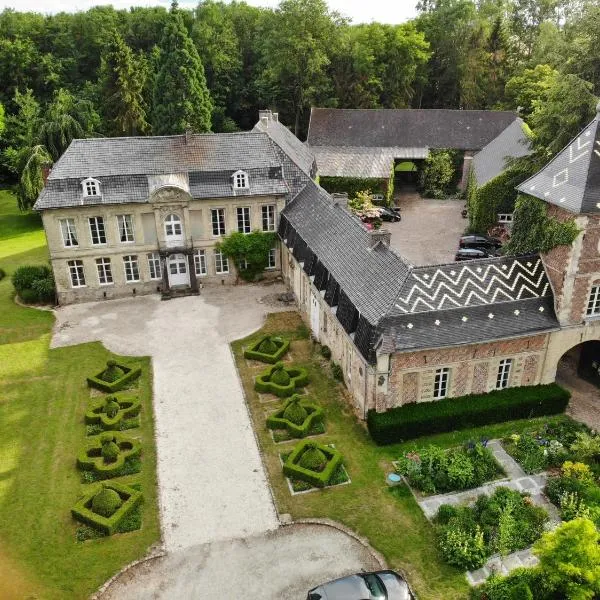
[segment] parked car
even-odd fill
[[[386,207],[383,207],[379,209],[380,211],[380,218],[384,221],[392,222],[396,222],[401,221],[401,215],[394,210],[390,209]]]
[[[486,251],[481,249],[475,248],[459,248],[455,256],[455,261],[463,261],[476,259],[487,258],[490,256]]]
[[[313,589],[308,592],[307,600],[415,600],[406,581],[398,574],[390,570],[385,570],[368,573],[359,573],[325,583]]]
[[[465,235],[460,238],[459,243],[459,248],[472,248],[486,250],[496,250],[501,248],[502,244],[501,240],[487,236],[479,235]]]

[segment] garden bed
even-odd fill
[[[321,487],[317,487],[305,481],[291,477],[285,477],[290,493],[293,495],[319,491],[325,489]],[[331,488],[352,483],[350,477],[343,463],[337,466],[325,488]],[[290,455],[291,451],[282,453],[279,455],[282,466]]]

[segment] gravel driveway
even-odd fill
[[[248,286],[204,289],[201,296],[184,298],[163,302],[156,296],[75,305],[59,308],[52,345],[61,347],[99,339],[113,352],[128,355],[150,355],[153,359],[154,381],[154,403],[158,464],[159,496],[164,544],[167,552],[215,541],[244,537],[275,529],[279,524],[244,400],[243,394],[228,343],[261,327],[266,314],[279,308],[260,302],[261,298],[284,290],[283,286],[273,285],[268,287]]]

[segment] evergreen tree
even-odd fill
[[[100,80],[101,94],[104,100],[104,107],[103,114],[106,132],[112,135],[134,135],[145,133],[149,127],[147,122],[143,91],[145,83],[146,70],[135,57],[130,47],[126,44],[121,36],[115,31],[110,37],[107,48],[102,58]]]
[[[153,124],[153,132],[158,135],[184,133],[188,128],[197,133],[207,132],[211,130],[212,101],[206,83],[204,69],[196,48],[189,36],[176,2],[173,2],[160,45],[160,54],[157,74],[154,87]]]

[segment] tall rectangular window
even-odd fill
[[[89,222],[92,244],[95,245],[107,244],[106,234],[104,225],[104,221],[103,217],[90,217]]]
[[[263,231],[275,231],[275,205],[262,205],[262,227]]]
[[[272,269],[276,268],[276,248],[273,248],[269,250],[267,269]]]
[[[212,226],[212,230],[213,236],[220,236],[225,235],[225,211],[222,207],[217,209],[211,209]]]
[[[84,287],[86,285],[83,261],[79,260],[72,260],[67,262],[68,266],[72,288]]]
[[[123,257],[125,274],[125,278],[127,282],[135,282],[140,280],[138,259],[137,255],[127,255]]]
[[[600,284],[592,286],[588,302],[586,314],[589,316],[600,315]]]
[[[205,276],[207,273],[206,255],[205,250],[199,250],[199,249],[194,252],[194,258],[195,272],[196,276]]]
[[[509,385],[511,368],[512,366],[512,359],[504,359],[500,361],[497,376],[496,389],[506,389]]]
[[[78,242],[74,219],[70,218],[60,219],[60,226],[64,247],[78,247]]]
[[[247,234],[251,232],[250,219],[250,207],[237,207],[237,222],[238,232]]]
[[[134,242],[134,235],[133,222],[132,215],[128,214],[124,215],[117,215],[117,223],[118,227],[119,237],[121,243],[127,243]]]
[[[148,263],[150,276],[150,279],[154,280],[158,280],[162,278],[162,274],[160,257],[159,253],[153,252],[155,253],[148,253],[147,256]]]
[[[219,250],[214,250],[215,268],[215,272],[218,274],[222,274],[229,273],[229,267],[228,258]]]
[[[96,262],[99,284],[102,285],[113,284],[113,279],[110,258],[99,258],[94,262]]]
[[[448,391],[450,368],[442,368],[436,370],[435,375],[433,395],[435,399],[441,399],[446,398]]]

